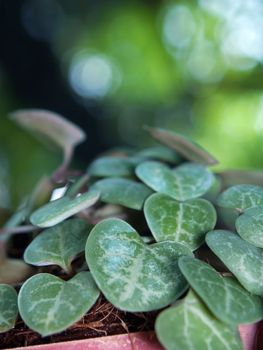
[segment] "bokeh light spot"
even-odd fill
[[[83,97],[96,98],[100,98],[105,96],[111,92],[118,85],[119,79],[119,73],[116,67],[107,56],[99,54],[88,53],[82,54],[78,54],[74,57],[70,66],[69,73],[69,77],[70,83],[74,91],[79,95]]]
[[[168,8],[164,18],[163,33],[164,42],[173,47],[178,48],[183,48],[189,45],[195,31],[196,26],[194,18],[190,10],[187,6],[181,5],[175,5]]]

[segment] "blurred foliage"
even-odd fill
[[[58,165],[60,160],[59,156],[46,149],[32,136],[24,131],[8,118],[8,113],[19,105],[19,102],[12,99],[8,93],[7,84],[3,85],[4,81],[0,79],[1,102],[0,109],[1,126],[0,129],[0,207],[14,207],[18,205],[23,197],[31,192],[39,179],[45,174],[50,172]]]
[[[98,105],[106,111],[97,117],[100,121],[101,137],[119,143],[134,145],[144,145],[149,142],[142,128],[144,124],[161,127],[184,133],[199,142],[220,160],[220,168],[261,168],[263,151],[263,96],[261,84],[263,71],[263,2],[259,0],[229,0],[155,1],[150,3],[146,1],[101,1],[39,0],[27,0],[23,2],[21,18],[25,31],[35,40],[46,42],[52,49],[60,64],[61,71],[77,101],[88,109]],[[1,141],[1,156],[8,164],[15,201],[24,188],[28,189],[40,173],[50,171],[58,159],[41,147],[30,137],[9,122],[4,116],[19,105],[19,101],[11,100],[0,86],[2,96],[0,137]],[[16,186],[17,181],[24,186]]]

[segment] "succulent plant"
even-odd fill
[[[215,173],[209,168],[218,163],[216,159],[194,142],[179,134],[159,128],[146,127],[146,132],[157,144],[142,150],[113,149],[100,156],[87,166],[87,170],[76,172],[70,169],[74,147],[85,139],[84,132],[58,115],[47,111],[23,110],[12,114],[13,119],[38,137],[54,144],[62,150],[64,157],[62,165],[48,177],[44,177],[0,230],[0,332],[6,332],[13,327],[19,313],[26,325],[43,336],[54,334],[63,331],[83,317],[94,304],[101,293],[118,309],[131,312],[147,312],[155,310],[159,312],[155,327],[158,338],[166,349],[214,349],[241,349],[242,345],[237,330],[238,325],[255,322],[263,318],[263,189],[260,175],[253,176],[246,172],[229,172]],[[25,232],[31,241],[23,253],[23,260],[8,258],[8,243],[13,236]],[[54,192],[63,187],[63,192],[58,199],[54,199]]]

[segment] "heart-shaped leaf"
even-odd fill
[[[177,164],[181,162],[181,157],[174,151],[164,146],[156,146],[154,147],[146,148],[140,151],[135,154],[135,157],[151,159],[167,162],[171,163],[172,164]]]
[[[91,232],[86,245],[86,259],[91,272],[97,284],[107,299],[118,308],[127,311],[148,311],[158,309],[168,305],[176,300],[186,289],[187,285],[178,267],[178,257],[182,255],[191,255],[191,251],[186,247],[180,244],[173,242],[163,242],[150,245],[146,245],[143,240],[138,234],[130,225],[123,221],[118,219],[107,219],[97,224]]]
[[[73,198],[66,196],[50,202],[37,210],[30,216],[30,221],[35,225],[41,227],[49,227],[55,225],[85,209],[91,206],[97,202],[100,196],[100,192],[92,190]]]
[[[209,265],[199,260],[187,256],[179,258],[179,267],[190,285],[199,296],[214,315],[220,320],[228,324],[237,326],[238,324],[251,323],[261,320],[263,317],[263,301],[260,297],[253,295],[246,290],[232,277],[223,277],[214,269]]]
[[[236,234],[229,231],[219,230],[209,232],[206,236],[206,242],[210,248],[220,259],[235,276],[244,287],[250,292],[257,295],[262,296],[263,294],[263,250],[245,241]]]
[[[163,144],[176,151],[185,158],[191,161],[207,165],[213,165],[219,162],[211,155],[199,145],[186,137],[180,134],[163,129],[158,128],[146,127],[146,129],[154,139]]]
[[[24,259],[27,263],[38,266],[58,265],[67,272],[71,272],[71,263],[78,254],[84,251],[87,238],[92,227],[83,220],[79,219],[70,219],[44,231],[37,236],[30,244],[24,252]]]
[[[143,184],[131,180],[120,178],[107,178],[96,182],[92,187],[93,189],[97,190],[101,193],[100,200],[107,203],[116,204],[124,206],[132,209],[141,210],[146,199],[152,192],[150,189]]]
[[[5,332],[13,328],[15,324],[18,313],[17,300],[17,295],[16,290],[12,287],[6,284],[0,284],[0,333]]]
[[[240,350],[243,348],[237,330],[235,330],[216,319],[199,299],[191,290],[184,300],[177,304],[179,305],[167,309],[160,313],[157,319],[155,327],[158,338],[163,345],[168,350]]]
[[[244,185],[239,185],[233,186],[224,191],[218,198],[218,205],[222,207],[229,208],[235,208],[240,210],[244,210],[253,207],[263,205],[263,187],[252,185],[242,184]]]
[[[49,335],[63,331],[81,318],[93,305],[96,301],[99,295],[99,291],[95,284],[93,279],[89,272],[80,272],[69,281],[65,281],[53,275],[45,273],[35,275],[26,281],[23,285],[19,293],[18,300],[18,305],[20,314],[23,320],[30,328],[44,336]]]
[[[169,240],[181,243],[187,246],[192,250],[194,250],[200,246],[204,241],[206,233],[214,228],[216,221],[216,212],[211,203],[203,199],[194,199],[183,202],[179,202],[164,194],[157,193],[150,196],[145,202],[144,211],[148,225],[156,241],[164,241]]]
[[[44,110],[32,109],[27,110],[19,110],[11,114],[11,118],[24,128],[30,131],[35,135],[39,135],[45,138],[49,143],[50,141],[54,144],[58,146],[65,151],[68,147],[73,148],[81,142],[85,140],[86,136],[83,130],[74,124],[63,118],[63,117],[56,113]]]
[[[250,208],[246,210],[245,210],[243,214],[238,217],[235,224],[236,224],[236,229],[240,236],[245,240],[249,242],[257,247],[263,248],[263,206],[259,206],[257,207]]]
[[[134,173],[134,169],[135,165],[134,164],[129,158],[123,157],[113,157],[109,156],[107,157],[103,157],[99,158],[92,162],[88,169],[88,173],[90,176],[99,177],[115,177],[132,176]]]
[[[137,176],[147,185],[154,190],[165,194],[179,201],[183,201],[201,196],[207,192],[213,184],[214,178],[213,174],[203,166],[199,164],[190,163],[186,163],[177,167],[173,170],[161,163],[153,161],[147,161],[137,165],[136,172]]]

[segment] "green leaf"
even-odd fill
[[[47,336],[53,334],[61,332],[82,318],[88,310],[94,305],[99,295],[99,291],[95,284],[93,279],[89,272],[81,272],[68,281],[65,281],[51,274],[43,273],[35,275],[26,281],[23,285],[19,293],[18,300],[19,311],[22,318],[26,325],[43,336]]]
[[[240,210],[244,210],[256,206],[263,205],[263,187],[252,185],[242,184],[244,185],[239,185],[233,186],[224,191],[218,198],[218,205],[222,207],[229,208],[235,208]]]
[[[169,240],[181,243],[187,246],[192,250],[196,249],[204,242],[206,233],[214,228],[216,221],[216,212],[211,203],[203,199],[195,199],[184,202],[179,202],[163,194],[158,193],[150,196],[145,202],[144,211],[148,225],[153,235],[157,242]]]
[[[147,185],[154,190],[165,194],[179,201],[183,201],[201,196],[207,192],[213,184],[214,178],[213,174],[207,169],[201,165],[192,163],[186,163],[177,167],[172,170],[167,166],[161,163],[153,161],[146,161],[137,166],[136,171],[137,176]]]
[[[73,198],[66,196],[61,198],[50,202],[37,210],[30,216],[30,221],[35,225],[41,227],[48,227],[53,226],[72,216],[85,209],[91,206],[97,202],[100,196],[100,192],[92,190]]]
[[[63,269],[69,273],[71,270],[71,263],[78,254],[84,251],[87,238],[92,227],[83,220],[79,219],[70,219],[59,224],[51,228],[45,230],[34,239],[27,248],[24,253],[24,259],[27,263],[38,266],[58,265]]]
[[[0,283],[17,285],[17,284],[22,282],[34,273],[34,269],[23,261],[19,259],[4,258],[6,259],[0,261]]]
[[[30,131],[37,136],[39,135],[44,138],[47,142],[51,142],[56,145],[64,151],[69,148],[73,148],[80,143],[85,140],[86,136],[83,130],[77,126],[56,113],[44,110],[36,109],[25,109],[16,111],[11,114],[11,118],[24,128]]]
[[[257,206],[259,207],[250,208],[244,211],[244,213],[237,218],[235,225],[236,225],[236,229],[239,235],[245,240],[249,242],[257,247],[263,248],[263,206]]]
[[[179,305],[167,309],[160,313],[157,319],[155,327],[158,338],[163,346],[168,350],[240,350],[243,348],[237,330],[234,330],[215,318],[194,293],[190,291],[184,300],[177,304]]]
[[[122,310],[135,312],[159,309],[168,305],[173,302],[186,290],[187,286],[186,282],[178,268],[178,257],[182,255],[191,255],[191,251],[186,247],[180,244],[173,242],[163,242],[150,245],[146,245],[143,240],[138,234],[130,225],[123,221],[118,219],[107,219],[97,224],[91,232],[86,245],[86,259],[91,272],[98,286],[105,296],[113,305]]]
[[[211,155],[199,145],[186,137],[180,134],[163,129],[158,128],[146,127],[146,129],[154,139],[168,147],[178,152],[182,156],[187,159],[194,162],[199,163],[206,165],[213,165],[219,162]]]
[[[143,184],[131,180],[120,178],[107,178],[96,182],[92,187],[93,189],[97,190],[101,193],[100,200],[107,203],[121,205],[132,209],[141,210],[146,199],[152,192],[150,189]]]
[[[219,230],[209,232],[206,236],[206,242],[210,248],[220,259],[234,275],[245,288],[250,292],[257,295],[262,296],[263,294],[263,250],[250,244],[242,239],[236,234],[229,231]]]
[[[214,315],[220,320],[228,324],[236,326],[240,324],[257,322],[263,318],[263,301],[260,297],[253,295],[246,290],[232,277],[223,277],[213,268],[209,265],[199,260],[187,256],[179,258],[179,267],[190,285]]]
[[[134,155],[135,157],[151,159],[167,162],[171,163],[172,164],[176,164],[180,163],[182,159],[181,158],[176,152],[164,146],[156,146],[154,147],[146,148],[138,152]]]
[[[15,324],[18,313],[17,300],[17,295],[16,290],[12,287],[6,284],[0,284],[0,333],[5,332],[13,328]]]
[[[107,157],[103,157],[99,158],[92,162],[88,169],[88,173],[90,176],[99,177],[115,177],[132,176],[134,173],[134,169],[135,165],[134,164],[129,158],[123,157],[114,157],[109,156]]]

